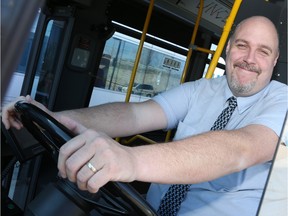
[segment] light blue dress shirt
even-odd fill
[[[212,181],[191,185],[190,189],[185,200],[182,204],[179,213],[182,216],[186,215],[209,216],[250,216],[256,214],[271,163],[272,162],[256,165],[240,172],[230,174]],[[197,81],[185,83],[176,88],[160,94],[153,98],[163,109],[166,115],[168,122],[167,129],[177,128],[174,140],[182,139],[186,137],[209,131],[218,116],[227,105],[226,101],[232,94],[227,84],[226,76],[214,79],[201,79]],[[261,91],[256,94],[249,97],[237,97],[237,106],[229,122],[226,127],[226,130],[233,130],[253,124],[258,124],[266,126],[272,129],[279,137],[287,109],[287,85],[272,80],[269,85]],[[147,201],[156,209],[158,209],[160,202],[170,185],[156,184],[152,183],[147,195]]]

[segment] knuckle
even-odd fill
[[[114,156],[115,158],[116,156],[114,152],[111,148],[106,148],[103,152],[103,157],[105,158],[109,158],[109,160],[113,160]]]
[[[95,146],[96,145],[99,145],[104,147],[107,146],[107,139],[105,137],[101,136],[97,136],[94,141]]]
[[[67,145],[62,145],[59,150],[59,154],[62,156],[67,156],[69,154],[68,150]]]
[[[85,136],[90,137],[96,136],[94,135],[96,134],[98,133],[93,130],[94,129],[89,129],[89,128],[84,132]]]
[[[87,187],[88,191],[92,193],[96,193],[99,189],[94,181],[89,180],[87,183]]]
[[[65,166],[68,171],[72,173],[75,173],[76,172],[76,168],[74,163],[72,163],[69,159],[65,161]]]
[[[78,182],[82,185],[84,185],[86,182],[86,177],[80,172],[78,172],[77,175],[77,182]]]

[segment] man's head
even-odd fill
[[[228,83],[231,90],[235,96],[241,96],[243,97],[252,95],[262,90],[270,82],[274,67],[276,64],[279,54],[279,41],[277,31],[275,26],[268,18],[260,16],[255,16],[244,20],[239,24],[228,42],[226,50],[226,71]]]

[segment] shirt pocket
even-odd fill
[[[189,137],[193,135],[197,134],[197,132],[195,128],[188,124],[182,121],[181,120],[178,124],[176,134],[175,132],[174,140],[185,139],[183,138]]]

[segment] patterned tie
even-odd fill
[[[176,185],[171,185],[165,195],[161,201],[160,205],[157,212],[159,216],[176,216],[178,211],[179,211],[181,204],[185,198],[188,190],[189,190],[190,186],[189,184],[174,184]],[[235,97],[233,96],[227,100],[229,103],[228,107],[225,108],[214,123],[211,129],[212,131],[224,129],[237,105],[237,101]]]

